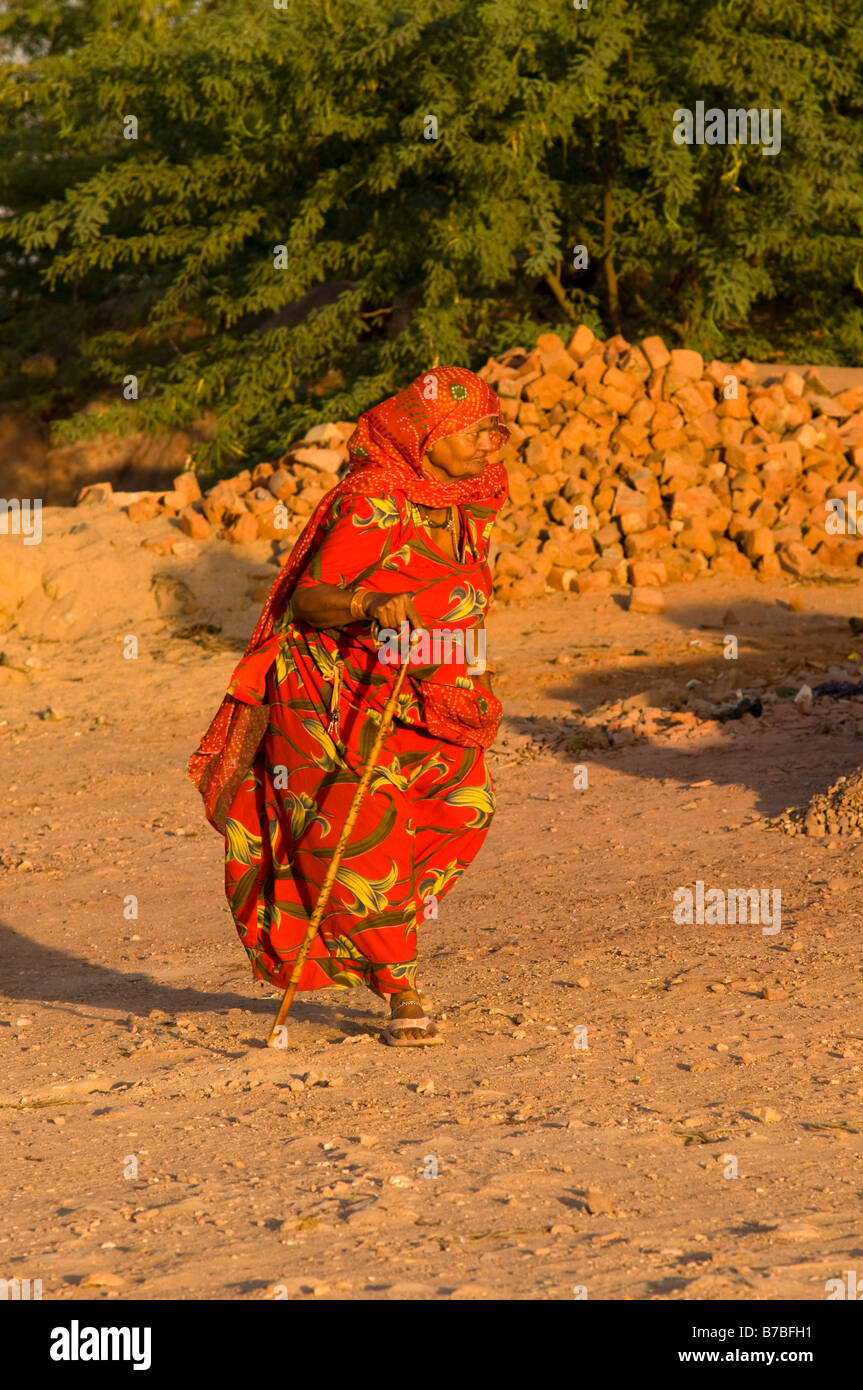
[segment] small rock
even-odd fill
[[[772,1228],[770,1233],[776,1240],[803,1242],[813,1240],[822,1241],[825,1233],[815,1227],[799,1223],[782,1223]]]
[[[76,505],[110,502],[112,498],[113,488],[111,482],[102,482],[85,486],[79,490],[76,496]]]
[[[200,554],[200,550],[193,540],[186,538],[182,538],[173,542],[171,549],[171,553],[178,558],[196,559]],[[206,525],[208,525],[203,517],[197,518]]]
[[[665,610],[665,599],[661,589],[654,586],[641,586],[632,588],[628,607],[630,611],[645,614],[662,614]]]
[[[611,1212],[612,1208],[612,1202],[604,1193],[597,1189],[589,1189],[586,1194],[586,1203],[588,1211],[592,1215],[607,1214]]]
[[[123,1286],[124,1282],[122,1277],[111,1272],[107,1271],[95,1273],[87,1277],[82,1283],[82,1287],[111,1288],[119,1288]]]

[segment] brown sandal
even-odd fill
[[[390,1019],[386,1028],[382,1034],[383,1041],[389,1045],[402,1046],[429,1046],[442,1044],[444,1040],[438,1030],[434,1021],[425,1016],[410,1018],[394,1018]],[[425,1036],[417,1039],[398,1036],[408,1029],[420,1029]]]

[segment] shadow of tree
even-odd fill
[[[632,645],[629,634],[609,643],[566,644],[562,654],[572,656],[573,672],[562,666],[562,680],[544,682],[544,699],[570,706],[567,714],[505,715],[507,726],[543,744],[560,760],[613,758],[614,765],[634,777],[747,786],[757,794],[760,813],[773,816],[795,802],[826,790],[839,776],[857,766],[859,740],[854,732],[827,731],[818,736],[818,759],[798,743],[819,726],[818,714],[832,710],[838,724],[843,701],[816,700],[811,725],[801,716],[799,725],[776,721],[774,709],[790,702],[801,685],[824,679],[830,668],[840,666],[852,680],[859,676],[847,659],[861,641],[849,631],[847,615],[797,612],[786,602],[735,598],[732,613],[728,601],[675,608],[664,617],[690,636],[684,648],[673,630],[658,644],[655,624],[646,638],[652,648],[665,644],[669,653],[650,657],[646,649]],[[663,732],[673,727],[672,715],[690,711],[702,727],[715,731],[716,738],[688,748],[647,735],[624,747],[611,748],[604,728],[618,717],[646,706],[661,712]],[[759,736],[742,744],[723,736],[735,724],[719,722],[715,716],[736,706],[740,695],[751,698],[767,693],[779,702],[765,704]],[[725,658],[726,636],[737,638],[737,659]],[[606,706],[608,719],[594,719]]]

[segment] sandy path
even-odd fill
[[[221,892],[221,841],[205,824],[184,768],[256,615],[267,550],[214,547],[194,562],[129,551],[115,517],[92,508],[80,533],[82,510],[46,512],[47,546],[24,557],[16,600],[22,628],[6,637],[1,739],[10,785],[2,807],[0,1030],[2,1108],[0,1276],[42,1278],[45,1298],[475,1298],[568,1299],[582,1285],[592,1298],[823,1299],[825,1281],[858,1264],[863,1116],[863,1018],[856,890],[863,843],[786,837],[763,822],[858,764],[863,706],[850,701],[802,714],[775,691],[859,668],[846,618],[860,609],[857,585],[791,586],[708,579],[670,591],[665,617],[628,615],[611,596],[557,597],[494,612],[490,633],[508,718],[494,758],[499,810],[482,854],[423,934],[424,983],[446,1023],[448,1046],[433,1051],[384,1049],[376,1039],[383,1008],[355,992],[300,997],[284,1054],[264,1048],[273,994],[251,980]],[[757,925],[675,925],[672,893],[701,879],[709,886],[781,889],[782,932],[766,937]],[[772,689],[763,718],[722,725],[685,714],[691,702]],[[604,733],[620,699],[657,712],[641,742],[624,710],[612,748]],[[179,639],[177,629],[210,623],[223,633]],[[722,660],[722,636],[739,636],[740,660]],[[121,638],[138,636],[138,660],[122,660]],[[573,765],[588,766],[588,787],[573,788]],[[138,920],[123,918],[126,895],[138,897]]]

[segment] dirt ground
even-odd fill
[[[619,595],[561,596],[492,611],[489,642],[507,715],[492,760],[499,808],[482,853],[421,935],[422,982],[446,1034],[446,1047],[396,1050],[378,1043],[384,1006],[356,990],[299,997],[284,1052],[264,1047],[277,996],[251,979],[222,891],[222,841],[205,822],[184,765],[215,710],[274,572],[267,545],[239,549],[216,544],[162,559],[136,543],[167,523],[134,529],[110,507],[47,510],[41,546],[6,537],[0,571],[10,629],[0,639],[3,768],[0,954],[1,1277],[41,1278],[44,1299],[453,1299],[814,1300],[863,1258],[863,1020],[857,900],[863,840],[786,835],[768,823],[858,765],[863,701],[793,702],[803,683],[860,678],[863,647],[846,620],[862,611],[858,583],[768,584],[712,577],[669,590],[663,617],[628,614]],[[673,893],[700,881],[710,887],[781,889],[781,926],[676,924]],[[764,715],[721,723],[706,716],[737,703],[737,691],[763,699]],[[738,637],[738,659],[723,657],[726,635]]]

